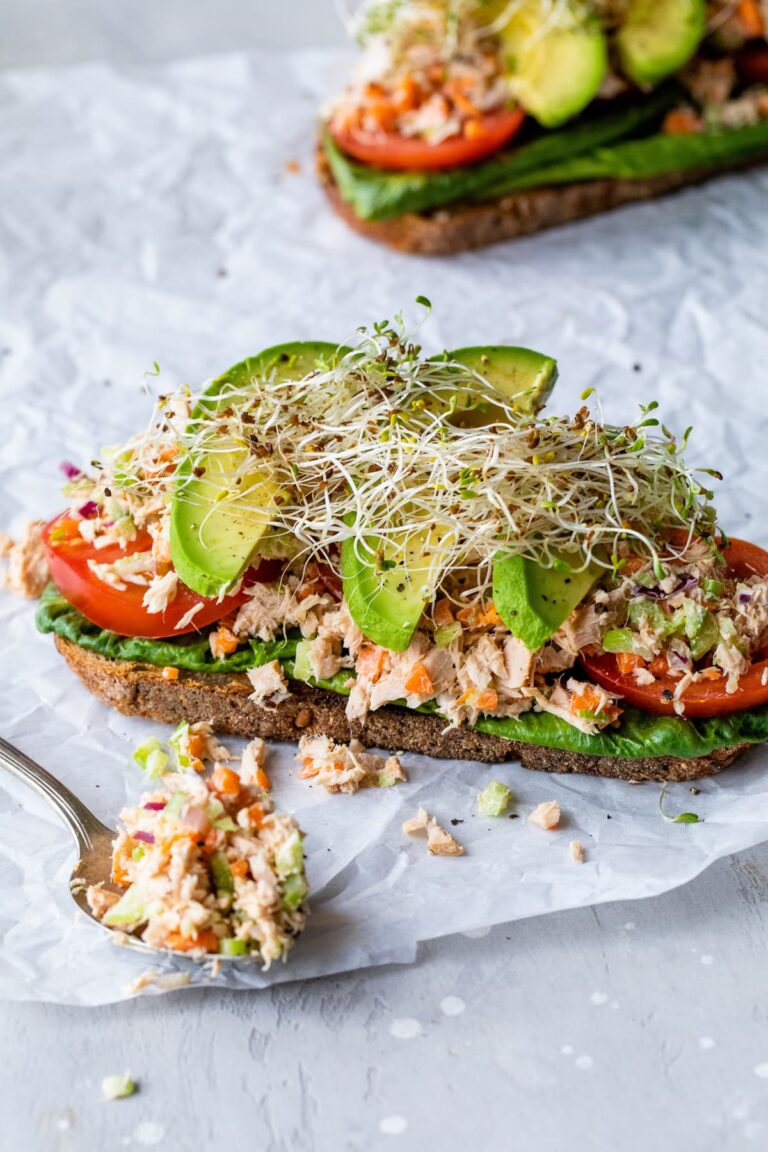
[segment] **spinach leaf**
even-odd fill
[[[326,133],[323,144],[340,193],[363,219],[380,220],[410,212],[429,211],[459,200],[496,197],[504,194],[510,182],[644,130],[657,128],[664,114],[679,98],[677,87],[668,87],[638,102],[608,111],[590,112],[561,130],[543,133],[527,144],[517,144],[489,160],[473,166],[434,172],[387,172],[356,163],[340,151]]]
[[[207,634],[195,634],[160,640],[121,636],[91,623],[64,599],[53,584],[49,584],[43,594],[36,615],[36,626],[40,632],[57,634],[85,649],[113,659],[143,662],[160,667],[169,666],[197,672],[235,672],[262,665],[276,659],[286,660],[294,658],[300,635],[268,642],[251,640],[248,646],[240,649],[224,659],[216,660],[211,653]]]
[[[552,714],[529,712],[512,718],[481,718],[474,726],[480,731],[510,739],[571,752],[616,758],[640,758],[666,756],[689,758],[708,755],[718,748],[768,741],[768,706],[757,709],[704,720],[687,720],[680,717],[659,717],[631,709],[626,710],[617,729],[609,729],[592,736],[582,733]]]
[[[763,154],[768,158],[768,121],[741,128],[686,135],[656,135],[641,140],[623,141],[611,147],[602,147],[586,155],[575,157],[552,166],[510,178],[503,191],[508,192],[542,186],[602,179],[636,180],[653,178],[671,173],[695,170],[709,170],[725,164],[735,164]]]

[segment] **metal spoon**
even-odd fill
[[[111,872],[112,843],[116,835],[115,831],[106,826],[63,784],[28,756],[0,737],[0,764],[32,788],[48,802],[62,818],[75,838],[79,857],[74,866],[69,883],[69,890],[79,910],[106,932],[127,946],[146,953],[180,956],[187,960],[212,960],[231,961],[239,958],[225,955],[207,953],[198,957],[173,950],[153,948],[138,938],[124,933],[117,933],[96,918],[87,903],[86,892],[89,886],[109,879]]]

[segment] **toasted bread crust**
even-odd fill
[[[56,646],[86,687],[103,702],[128,715],[138,715],[172,725],[188,719],[210,719],[218,732],[243,737],[295,741],[305,734],[325,734],[338,742],[356,737],[369,746],[420,753],[439,758],[495,763],[517,759],[527,768],[549,772],[589,774],[635,781],[685,781],[715,774],[732,763],[747,746],[719,750],[706,758],[688,759],[665,757],[626,759],[589,756],[510,741],[463,728],[445,730],[444,720],[389,705],[369,714],[365,722],[347,721],[344,697],[299,683],[292,683],[292,698],[274,707],[256,706],[248,699],[252,689],[245,674],[194,673],[181,670],[177,680],[165,680],[160,669],[148,664],[114,660],[88,651],[61,637],[55,637]]]
[[[602,180],[533,189],[511,194],[495,201],[475,204],[459,203],[429,212],[407,214],[380,221],[363,220],[342,197],[336,184],[321,141],[316,150],[317,173],[332,206],[351,228],[369,238],[405,253],[435,256],[449,255],[532,234],[606,212],[630,203],[650,200],[689,186],[698,185],[725,173],[745,169],[766,161],[766,156],[758,156],[734,166],[675,173],[644,180]]]

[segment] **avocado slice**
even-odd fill
[[[342,543],[341,562],[344,595],[353,620],[369,640],[392,651],[403,651],[407,648],[427,604],[431,601],[444,566],[445,535],[439,527],[432,526],[401,539],[384,540],[375,536],[366,536],[365,541],[377,556],[375,561],[357,553],[354,539],[349,538]]]
[[[493,599],[497,612],[513,634],[525,643],[531,651],[536,651],[548,642],[561,625],[584,598],[603,571],[595,565],[581,571],[573,571],[568,565],[578,566],[579,558],[573,555],[561,554],[558,568],[545,568],[526,558],[512,555],[500,556],[493,563]]]
[[[626,17],[615,36],[621,67],[626,76],[639,86],[652,86],[682,68],[694,55],[705,35],[707,22],[707,9],[705,0],[630,0]]]
[[[239,579],[268,532],[279,493],[266,461],[259,461],[252,469],[242,472],[243,462],[248,460],[248,450],[237,447],[226,453],[204,453],[182,465],[171,505],[170,537],[172,561],[181,581],[198,594],[208,597],[218,597]],[[230,388],[246,389],[253,376],[273,373],[276,380],[299,379],[314,369],[320,359],[330,360],[345,353],[346,349],[324,342],[301,342],[277,345],[239,363],[212,382],[193,414],[193,423],[226,403]],[[237,472],[240,479],[236,497],[231,496],[232,481]]]
[[[585,6],[567,2],[556,15],[543,20],[540,0],[523,0],[514,9],[508,22],[499,32],[511,92],[528,112],[545,128],[553,128],[561,125],[583,111],[597,95],[607,71],[608,63],[607,41],[599,22]]]
[[[533,350],[521,347],[497,345],[469,347],[444,352],[442,358],[462,364],[484,378],[507,402],[514,401],[512,406],[524,414],[534,415],[546,404],[558,377],[557,361]],[[503,411],[487,404],[481,408],[465,409],[460,393],[453,422],[465,427],[478,427],[503,418]]]

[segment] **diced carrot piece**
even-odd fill
[[[660,655],[653,659],[649,665],[649,669],[654,676],[665,676],[668,674],[669,670],[668,662],[666,656]]]
[[[220,626],[211,636],[211,645],[213,650],[214,646],[218,651],[226,655],[230,654],[236,650],[238,646],[238,639],[230,629],[224,626]]]
[[[168,933],[164,942],[166,947],[174,950],[183,952],[203,949],[207,952],[219,952],[219,938],[212,930],[208,929],[198,933],[196,937],[187,937],[176,931]]]
[[[216,792],[222,795],[231,796],[237,796],[240,790],[241,784],[239,775],[231,769],[223,765],[218,765],[211,776],[210,783],[210,787]]]
[[[169,681],[175,681],[179,679],[180,672],[178,668],[171,666],[166,666],[162,668],[161,675],[164,680]]]
[[[397,93],[399,106],[404,111],[412,110],[418,107],[421,100],[421,91],[417,82],[411,77],[405,77],[400,80]]]
[[[190,733],[187,742],[187,747],[190,757],[198,758],[200,759],[204,757],[206,750],[206,739],[201,733]]]
[[[498,693],[493,689],[487,689],[478,693],[475,703],[478,710],[486,712],[494,712],[498,706]]]
[[[372,645],[364,645],[359,652],[356,662],[356,671],[373,683],[377,682],[383,672],[386,656],[385,649]]]
[[[259,787],[266,791],[271,791],[271,781],[267,773],[263,768],[259,767],[256,773],[256,781]]]
[[[756,0],[740,0],[737,12],[738,19],[746,35],[750,38],[756,39],[762,37],[764,32],[764,22],[760,7]]]
[[[500,626],[503,622],[496,609],[493,601],[489,601],[483,608],[478,620],[479,624],[484,627],[495,627]]]
[[[476,140],[482,138],[485,134],[485,128],[481,120],[477,118],[470,118],[464,124],[463,129],[463,133],[466,139],[471,140]]]
[[[263,825],[265,813],[263,807],[257,803],[248,807],[246,814],[249,822],[259,828]]]
[[[701,130],[701,123],[698,117],[689,109],[681,108],[672,110],[666,115],[663,125],[663,132],[667,134],[680,135],[695,134]]]
[[[457,611],[457,619],[462,623],[471,626],[476,616],[476,610],[474,606],[468,606]]]
[[[600,705],[601,698],[597,692],[589,685],[583,685],[580,689],[574,692],[571,705],[572,711],[577,712],[584,711],[593,712],[597,710]]]
[[[618,653],[616,659],[618,670],[622,675],[626,675],[630,674],[639,667],[643,667],[645,662],[639,655],[632,653]]]
[[[247,878],[249,871],[249,865],[247,860],[243,859],[238,859],[230,863],[230,869],[234,877],[242,879]]]
[[[408,693],[419,695],[430,695],[433,691],[433,685],[427,669],[421,661],[416,661],[412,667],[404,685],[405,688]]]
[[[720,679],[724,675],[721,669],[716,667],[711,667],[702,670],[701,675],[702,679],[709,680],[715,680]]]
[[[311,757],[305,757],[302,762],[302,768],[300,774],[300,778],[305,779],[310,779],[317,775],[319,771],[319,769]]]
[[[456,702],[459,705],[465,704],[472,698],[473,694],[473,690],[469,689],[461,694],[457,699]]]
[[[454,622],[453,610],[450,601],[444,598],[437,601],[433,610],[433,618],[437,627],[446,627]]]
[[[622,575],[631,575],[633,574],[643,567],[644,561],[639,556],[630,556],[625,558],[623,566],[621,570]]]

